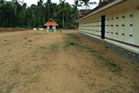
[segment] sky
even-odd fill
[[[31,4],[37,4],[37,1],[40,1],[38,0],[24,0],[25,4],[26,2],[29,7]],[[74,0],[66,0],[66,2],[71,3],[69,4],[74,4]],[[51,0],[52,2],[59,3],[59,0]],[[92,1],[96,1],[98,4],[99,0],[89,0]],[[90,7],[90,9],[91,9],[97,6],[97,5],[92,6],[94,7]],[[86,7],[79,7],[80,9],[84,9]],[[47,0],[44,0],[45,3]],[[8,0],[6,1],[10,1],[12,0]],[[19,0],[21,1],[23,0]]]

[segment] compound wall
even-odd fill
[[[83,19],[79,20],[79,29],[80,33],[84,33],[84,34],[93,36],[99,39],[101,39],[101,38],[102,34],[102,21],[101,17],[104,16],[105,16],[105,39],[102,39],[103,40],[107,42],[112,43],[118,46],[128,50],[137,53],[135,54],[139,54],[139,0],[123,0],[123,1],[112,6],[101,11],[97,13],[95,13]]]

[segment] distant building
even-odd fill
[[[78,20],[79,24],[79,32],[84,35],[92,39],[100,42],[107,45],[117,51],[129,57],[138,61],[139,61],[139,0],[101,0],[99,6],[94,9],[89,13],[87,15],[83,16]]]
[[[47,26],[47,32],[55,32],[56,30],[56,26],[58,26],[58,24],[51,18],[52,19],[48,19],[50,20],[43,25],[46,26]]]

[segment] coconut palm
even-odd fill
[[[74,17],[74,24],[77,16],[78,16],[78,12],[76,11],[78,11],[78,7],[81,7],[81,4],[79,4],[79,0],[74,0],[74,6],[73,4],[75,14]]]
[[[47,4],[48,14],[48,19],[52,18],[51,17],[51,7],[52,3],[51,0],[47,0]]]
[[[89,1],[91,0],[80,0],[81,5],[85,5],[86,7],[86,9],[88,9],[90,5],[98,4],[94,1],[92,2]]]
[[[23,0],[13,0],[13,2],[9,1],[11,2],[5,0],[0,0],[0,27],[42,27],[44,23],[52,17],[59,25],[59,28],[75,28],[74,19],[77,18],[77,14],[78,15],[76,10],[78,10],[77,7],[77,2],[75,7],[74,7],[67,3],[65,3],[65,0],[61,0],[61,3],[59,4],[49,2],[52,0],[47,0],[47,2],[45,3],[43,3],[43,0],[38,0],[39,3],[36,5],[33,4],[33,5],[26,7],[28,6],[24,3],[18,2],[21,1],[23,2]],[[15,1],[19,1],[17,2],[19,3],[16,9],[15,5],[16,6]],[[4,4],[3,2],[4,1]]]
[[[0,0],[0,5],[3,5],[4,4],[4,0]]]
[[[64,10],[65,12],[65,0],[59,0],[60,4],[62,8],[62,12],[63,18],[62,19],[63,25],[63,29],[65,27],[64,24],[65,26],[64,14],[65,16]]]

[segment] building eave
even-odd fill
[[[109,3],[106,5],[100,8],[95,11],[94,11],[91,13],[77,20],[78,22],[84,19],[97,13],[102,11],[115,5],[122,2],[123,1],[127,1],[125,0],[114,0],[113,2]]]

